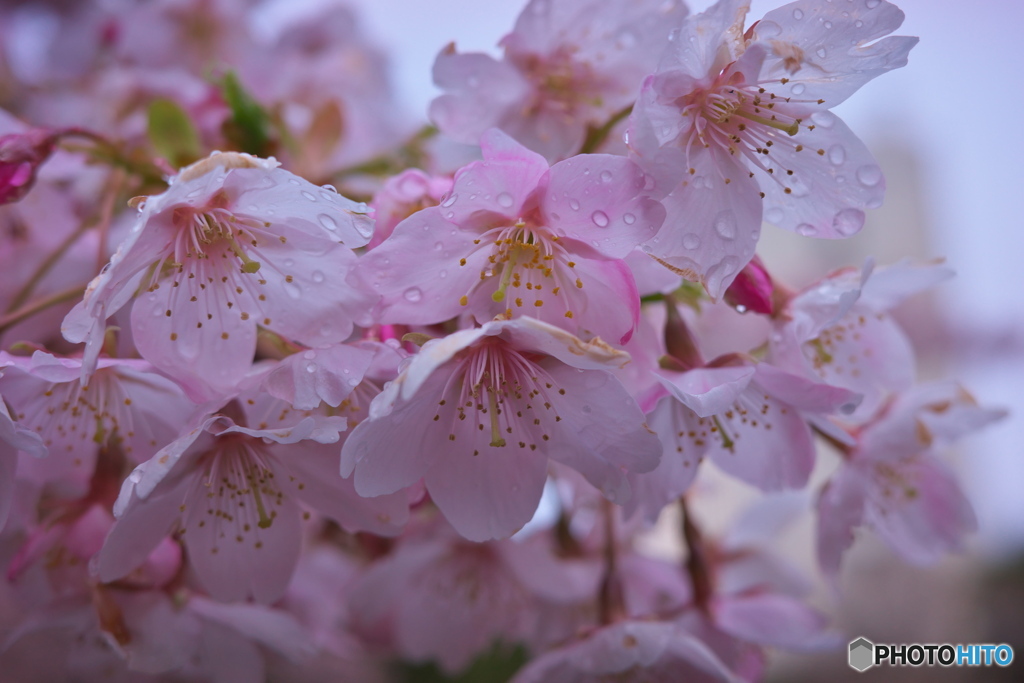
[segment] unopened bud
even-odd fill
[[[758,257],[754,256],[752,260],[745,266],[725,292],[724,299],[727,303],[741,312],[751,311],[767,315],[771,315],[773,311],[773,283],[769,274]]]
[[[665,299],[667,315],[665,327],[665,346],[669,356],[678,364],[678,368],[683,371],[703,366],[705,361],[701,355],[695,339],[685,321],[679,313],[676,302],[672,296],[666,295]]]
[[[52,153],[58,134],[54,131],[43,129],[32,129],[25,133],[8,134],[0,137],[0,204],[6,204],[18,201],[26,195],[34,183],[38,169]]]

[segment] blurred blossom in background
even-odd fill
[[[907,257],[923,260],[944,258],[958,276],[926,294],[915,296],[895,313],[917,349],[921,380],[948,377],[961,381],[984,405],[1008,409],[1010,417],[959,443],[954,460],[979,518],[979,530],[964,556],[949,558],[930,571],[906,566],[869,533],[859,538],[842,573],[841,599],[820,585],[817,606],[833,615],[843,634],[892,643],[1007,642],[1024,657],[1024,286],[1024,132],[1018,120],[1024,108],[1024,92],[1016,83],[1024,66],[1020,35],[1024,4],[1013,2],[954,3],[950,0],[898,0],[907,18],[898,33],[922,38],[910,56],[909,65],[872,82],[835,110],[874,153],[886,176],[889,190],[883,208],[869,212],[864,231],[844,241],[808,240],[766,225],[759,252],[772,273],[796,289],[808,284],[830,269],[862,263],[871,256],[881,265]],[[431,67],[439,50],[454,41],[461,52],[483,51],[498,56],[497,42],[513,25],[523,3],[470,0],[349,0],[363,32],[388,60],[366,65],[365,80],[346,83],[353,97],[378,98],[374,81],[387,72],[400,111],[384,106],[364,111],[368,122],[391,131],[413,132],[425,121],[428,103],[440,93],[431,83]],[[27,3],[16,3],[24,30],[16,33],[11,64],[21,77],[31,76],[42,51],[54,50],[45,16]],[[779,657],[772,672],[778,680],[854,680],[843,655],[830,653]],[[702,517],[711,529],[721,528],[752,496],[743,485],[713,478],[699,494]],[[277,35],[284,19],[298,17],[331,0],[277,0],[260,4],[247,19],[265,36]],[[782,547],[814,575],[810,520],[787,533]],[[900,680],[1012,675],[1012,671],[888,670],[887,679]],[[283,96],[278,83],[247,79],[258,99]],[[654,552],[676,557],[681,551],[671,539],[653,538],[649,541]],[[823,458],[811,483],[825,481],[837,461]],[[753,0],[750,16],[756,18],[781,3]],[[327,160],[303,159],[303,172],[312,173]],[[347,148],[356,162],[375,150]],[[688,2],[694,14],[711,4],[705,0]]]

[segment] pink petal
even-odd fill
[[[687,279],[702,283],[712,298],[718,299],[754,254],[760,231],[762,205],[757,184],[749,176],[749,171],[736,158],[715,147],[707,148],[695,144],[685,160],[692,173],[687,171],[680,185],[662,201],[667,211],[665,222],[658,235],[643,246],[647,252]]]
[[[319,406],[322,401],[333,408],[339,406],[358,384],[369,367],[374,355],[371,351],[345,345],[339,345],[323,349],[310,349],[290,356],[282,361],[264,380],[267,393],[286,401],[298,410],[311,410]]]
[[[822,615],[795,598],[778,594],[764,593],[752,595],[724,598],[715,602],[712,609],[716,623],[724,630],[743,640],[763,645],[802,651],[821,649],[836,645],[836,638],[824,633],[827,621]]]
[[[180,506],[189,482],[185,481],[142,499],[133,488],[131,480],[126,480],[122,488],[121,496],[118,500],[118,519],[111,529],[97,557],[97,570],[100,581],[109,582],[125,576],[144,563],[150,554],[171,531],[180,515]]]
[[[746,388],[757,370],[751,366],[728,366],[712,368],[698,368],[682,373],[672,373],[668,375],[656,375],[660,383],[678,400],[701,417],[706,417],[723,412],[733,403]]]
[[[486,129],[499,124],[506,110],[515,106],[529,96],[529,86],[516,69],[509,63],[497,60],[483,53],[456,54],[453,44],[439,53],[432,68],[434,84],[446,92],[431,102],[428,116],[446,135],[459,142],[476,145]]]
[[[895,6],[884,1],[875,4],[851,3],[840,6],[819,3],[812,0],[798,0],[767,13],[755,30],[755,39],[780,45],[779,53],[771,54],[765,61],[758,80],[789,77],[789,85],[773,89],[777,95],[803,99],[812,102],[824,98],[823,107],[835,107],[870,80],[892,69],[907,65],[907,54],[919,39],[901,36],[882,38],[902,25],[905,14]],[[794,54],[789,45],[797,46],[804,56],[795,71],[784,64],[785,57]]]
[[[817,504],[817,519],[816,546],[818,563],[825,575],[835,581],[838,577],[843,553],[854,543],[854,530],[862,524],[866,497],[867,482],[858,471],[849,467],[842,467],[822,491]]]
[[[479,542],[511,536],[531,519],[539,503],[547,473],[547,455],[539,451],[516,448],[511,443],[503,449],[488,448],[477,455],[464,447],[456,448],[437,460],[425,476],[425,482],[432,499],[455,529],[467,539]]]
[[[545,220],[559,234],[590,244],[608,257],[623,258],[636,247],[654,237],[664,220],[664,210],[659,203],[644,196],[646,176],[638,166],[626,158],[601,154],[586,154],[562,161],[552,166],[549,184],[540,206]]]

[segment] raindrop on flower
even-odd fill
[[[303,197],[310,201],[315,202],[317,201],[316,197],[311,193],[306,190],[302,190],[300,193]]]
[[[609,218],[605,212],[598,210],[593,213],[591,217],[593,222],[599,227],[607,227],[609,223]]]
[[[879,167],[873,164],[869,164],[860,167],[856,172],[857,180],[866,187],[875,187],[882,179],[882,174]]]
[[[511,195],[505,192],[497,194],[496,200],[499,205],[504,208],[509,208],[513,205],[514,201]]]
[[[446,208],[450,207],[457,201],[458,197],[458,193],[453,193],[446,198],[441,204],[442,207]]]
[[[803,19],[804,15],[804,12],[800,9],[795,9],[793,12],[793,18],[798,21]]]
[[[736,226],[735,217],[732,211],[722,211],[716,215],[713,224],[715,230],[719,236],[726,240],[730,240],[736,237]]]
[[[692,250],[699,248],[701,244],[701,239],[697,234],[693,233],[689,233],[684,236],[682,241],[684,248]]]
[[[580,206],[579,202],[575,199],[570,199],[569,201],[569,205],[572,210],[579,210]]]
[[[625,213],[623,216],[623,220],[627,225],[631,225],[635,223],[636,217],[631,213]]]
[[[403,294],[404,297],[407,301],[415,303],[420,301],[422,297],[422,291],[416,287],[412,287],[405,290]]]
[[[319,214],[318,219],[321,225],[326,229],[332,231],[336,231],[338,227],[336,220],[328,214]]]

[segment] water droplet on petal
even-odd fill
[[[693,250],[699,248],[701,244],[701,239],[696,233],[687,233],[682,240],[683,246],[687,249]]]
[[[859,182],[866,187],[873,187],[879,184],[882,179],[882,174],[881,170],[877,165],[869,164],[860,167],[856,172],[856,176]]]
[[[802,223],[797,226],[796,230],[800,235],[807,236],[814,236],[817,232],[817,228],[810,224],[806,223]]]
[[[311,193],[306,190],[302,190],[300,193],[303,197],[310,201],[315,202],[317,201],[316,197]]]
[[[819,58],[823,59],[826,57],[827,53],[824,47],[820,47],[816,50],[816,54]]]
[[[502,192],[497,195],[496,200],[499,205],[504,208],[509,208],[513,205],[514,201],[512,196],[506,192]]]
[[[319,214],[318,219],[321,225],[326,229],[332,231],[336,231],[338,227],[336,220],[328,214]]]
[[[779,207],[771,207],[765,211],[765,220],[770,223],[777,224],[781,222],[784,218],[784,213]]]
[[[726,240],[734,239],[736,234],[736,224],[735,217],[732,211],[726,210],[718,213],[715,217],[713,223],[714,228],[720,237]]]
[[[631,213],[625,213],[623,216],[623,221],[628,225],[632,225],[635,223],[636,219],[635,215]]]
[[[288,295],[294,299],[299,299],[302,295],[302,291],[295,283],[284,283],[284,288]]]
[[[793,18],[798,21],[803,19],[804,15],[804,12],[800,9],[795,9],[793,12]]]
[[[593,222],[599,227],[607,227],[609,223],[609,217],[602,211],[598,210],[593,213],[591,217]]]
[[[607,183],[612,181],[613,177],[612,173],[606,170],[601,172],[600,177],[603,182]]]
[[[443,243],[439,241],[435,243],[434,247],[435,251],[441,251],[443,248]]]
[[[723,277],[735,273],[738,269],[739,262],[737,258],[733,256],[727,256],[719,263]]]
[[[826,111],[820,111],[812,114],[811,117],[813,123],[824,128],[831,128],[836,120],[836,116],[830,112]]]
[[[757,25],[757,35],[759,39],[766,39],[781,35],[781,27],[775,22],[768,20],[762,20]]]
[[[882,0],[866,0],[865,5],[868,9],[873,9],[879,5],[881,1]]]
[[[323,283],[325,280],[325,276],[323,272],[319,270],[314,270],[311,274],[312,280],[316,283]]]
[[[355,387],[359,385],[359,380],[354,378],[350,378],[347,382],[350,386]],[[397,340],[393,339],[389,339],[388,342],[394,341],[395,343],[394,348],[398,348],[400,345]]]
[[[828,151],[828,157],[831,163],[837,166],[841,165],[845,160],[845,150],[840,144],[835,144],[830,147]]]
[[[791,86],[791,91],[793,94],[798,96],[804,93],[807,87],[802,83],[797,82]]]
[[[829,21],[822,22],[825,29],[829,30],[833,28],[833,24]]]
[[[412,287],[405,290],[403,294],[404,297],[407,301],[415,303],[420,301],[422,297],[422,291],[416,287]]]
[[[311,374],[316,372],[318,366],[314,363],[308,363],[305,367],[306,371]]]
[[[322,188],[323,189],[334,194],[338,194],[338,191],[335,186],[334,186],[330,184],[326,184],[321,186]]]
[[[312,360],[316,358],[316,352],[313,350],[308,350],[303,353],[303,357],[308,360]]]
[[[579,202],[574,198],[569,200],[569,205],[571,209],[575,211],[579,210],[580,206]]]
[[[450,207],[457,201],[458,197],[458,193],[454,193],[445,198],[441,205],[442,207],[446,208]]]
[[[853,208],[847,208],[836,214],[833,220],[833,227],[836,232],[841,235],[847,237],[852,235],[859,231],[863,225],[865,220],[865,215],[863,211]]]

